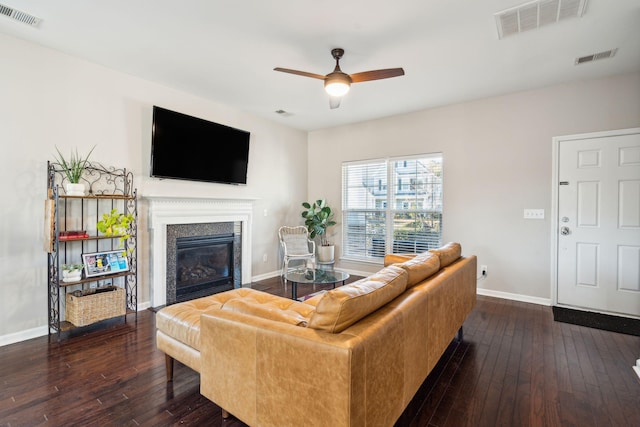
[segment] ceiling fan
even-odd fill
[[[325,76],[313,73],[283,68],[277,67],[273,70],[324,80],[325,91],[330,95],[330,109],[339,108],[341,97],[346,94],[349,90],[351,83],[357,83],[394,77],[403,76],[405,71],[401,68],[395,68],[375,70],[362,72],[349,75],[345,73],[340,69],[339,62],[345,52],[342,48],[335,48],[331,50],[331,54],[336,61],[336,65],[333,71]]]

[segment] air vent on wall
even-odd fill
[[[496,22],[499,39],[560,21],[565,19],[577,17],[582,17],[585,11],[587,0],[535,0],[518,6],[495,13],[494,15]]]
[[[0,14],[14,20],[34,27],[37,27],[41,21],[41,19],[32,15],[26,13],[12,8],[2,4],[0,4]]]
[[[610,58],[614,56],[617,51],[617,48],[597,53],[580,57],[575,59],[574,64],[577,65],[597,60]]]

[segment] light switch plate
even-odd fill
[[[524,209],[524,219],[544,219],[544,209]]]

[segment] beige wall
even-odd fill
[[[444,241],[461,241],[465,253],[478,255],[478,265],[487,264],[489,277],[479,283],[479,288],[539,299],[551,299],[550,254],[552,234],[550,229],[552,161],[552,137],[562,135],[635,127],[640,126],[640,73],[599,80],[577,82],[536,90],[496,97],[336,128],[311,132],[309,136],[309,198],[327,198],[339,211],[341,203],[341,165],[343,161],[436,152],[443,152],[444,159]],[[545,220],[523,220],[524,208],[541,208],[545,210]],[[340,262],[341,267],[372,272],[378,266]],[[339,246],[341,241],[340,226],[334,242]]]
[[[91,160],[128,169],[134,173],[134,183],[140,196],[180,196],[255,199],[253,221],[252,274],[258,277],[278,270],[277,226],[298,220],[298,203],[307,195],[307,134],[182,92],[124,74],[26,42],[0,35],[2,58],[0,86],[0,138],[3,166],[0,170],[0,317],[0,344],[46,333],[47,315],[47,284],[46,253],[42,250],[44,200],[46,196],[46,162],[52,158],[57,145],[64,153],[76,148],[85,153],[94,145],[98,145]],[[153,104],[251,131],[248,186],[236,186],[153,179],[148,178],[152,108]],[[141,206],[139,233],[139,304],[149,302],[149,244],[145,208]],[[263,253],[268,255],[268,261],[263,263]]]
[[[135,174],[135,184],[141,196],[181,196],[254,199],[252,276],[269,276],[278,270],[277,228],[283,224],[299,224],[300,201],[325,197],[340,210],[341,161],[442,151],[445,159],[445,210],[444,239],[461,241],[466,252],[479,255],[479,264],[488,264],[490,276],[479,285],[487,289],[541,298],[550,298],[550,221],[522,220],[523,208],[542,208],[550,215],[551,143],[552,136],[640,126],[640,74],[570,84],[445,107],[306,134],[185,93],[92,64],[49,49],[0,35],[0,48],[3,53],[0,84],[0,140],[3,164],[0,178],[0,344],[47,333],[46,253],[42,250],[43,226],[43,202],[46,196],[46,161],[52,158],[56,145],[64,151],[77,147],[81,152],[98,145],[92,160],[128,168]],[[248,186],[244,187],[148,179],[151,114],[153,104],[251,131],[252,135]],[[140,208],[139,303],[149,300],[149,248],[144,205]],[[341,263],[343,267],[361,271],[373,271],[377,266]],[[340,227],[335,241],[340,245]]]

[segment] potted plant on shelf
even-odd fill
[[[81,177],[88,162],[89,157],[95,148],[95,145],[84,158],[80,156],[77,150],[71,153],[68,159],[65,158],[57,147],[56,148],[57,153],[56,160],[62,168],[63,171],[67,180],[64,184],[65,192],[66,195],[75,196],[85,196],[85,184],[80,182]]]
[[[130,226],[134,219],[133,214],[127,214],[119,213],[117,209],[112,209],[109,213],[105,213],[102,218],[97,224],[97,230],[107,236],[120,236],[120,242],[122,243],[130,237]]]
[[[337,224],[333,219],[334,214],[332,210],[328,205],[325,199],[319,199],[312,204],[305,202],[301,204],[306,210],[300,213],[305,220],[305,225],[309,232],[309,236],[312,240],[318,236],[320,240],[320,244],[318,247],[318,262],[333,262],[334,258],[334,246],[328,242],[327,233],[329,228]]]
[[[63,282],[73,282],[81,280],[82,270],[85,266],[82,264],[65,264],[61,265],[62,271]]]

